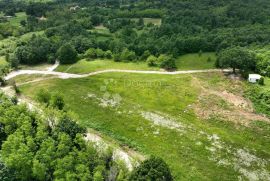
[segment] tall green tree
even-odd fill
[[[74,47],[70,44],[63,44],[65,45],[61,46],[57,52],[57,56],[61,64],[68,64],[75,63],[77,60],[77,52]]]
[[[141,165],[136,168],[135,169],[132,173],[130,177],[130,180],[135,181],[147,180],[148,181],[172,181],[173,179],[169,168],[167,164],[160,158],[154,157],[153,156],[148,159],[144,161]]]
[[[238,69],[243,73],[249,71],[254,71],[256,67],[256,60],[257,62],[256,54],[253,52],[245,48],[239,47],[231,47],[233,48],[229,48],[222,51],[218,54],[217,65],[218,67],[223,68],[232,68],[234,73],[236,73],[236,69]]]

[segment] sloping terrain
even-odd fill
[[[135,149],[146,155],[156,155],[161,157],[168,163],[172,170],[176,180],[184,180],[197,179],[210,180],[214,178],[226,178],[230,180],[236,180],[240,178],[250,180],[269,180],[269,161],[270,157],[269,144],[269,123],[267,118],[262,115],[257,115],[254,111],[250,102],[242,96],[246,85],[240,81],[228,79],[222,73],[206,73],[186,75],[154,75],[119,73],[105,73],[85,78],[61,80],[57,79],[50,79],[23,85],[20,88],[25,96],[35,100],[35,94],[41,89],[45,88],[52,92],[59,92],[63,94],[67,106],[79,116],[80,123],[96,130],[119,141],[122,145],[126,145]],[[239,112],[244,113],[241,117],[237,116]],[[200,112],[208,112],[206,116]],[[235,121],[236,117],[240,119]]]

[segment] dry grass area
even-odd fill
[[[253,121],[263,121],[270,122],[268,118],[264,115],[256,114],[251,101],[244,97],[244,91],[243,87],[245,86],[243,82],[237,79],[228,79],[223,82],[214,83],[214,87],[212,82],[202,81],[200,78],[194,77],[193,78],[194,85],[199,86],[200,90],[201,90],[200,95],[196,103],[193,105],[195,113],[201,118],[206,119],[217,117],[225,121],[230,121],[239,124],[247,126]]]

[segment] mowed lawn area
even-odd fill
[[[60,65],[56,70],[56,71],[72,73],[76,73],[81,74],[98,71],[101,70],[113,69],[130,70],[159,70],[159,68],[155,67],[150,67],[144,62],[127,62],[129,63],[123,62],[116,62],[111,60],[107,60],[101,59],[103,60],[96,59],[98,60],[88,61],[83,59],[74,64],[68,65]]]
[[[80,124],[96,130],[119,141],[123,145],[127,145],[147,155],[155,155],[163,158],[169,165],[176,180],[211,180],[215,179],[238,180],[240,177],[245,180],[250,179],[252,175],[257,178],[266,178],[263,174],[270,171],[269,158],[270,160],[269,123],[258,121],[245,126],[222,120],[215,116],[205,120],[196,114],[196,106],[202,99],[202,85],[213,91],[221,89],[231,91],[235,85],[234,81],[226,78],[220,73],[211,73],[187,75],[158,75],[115,73],[107,73],[80,79],[52,79],[20,86],[21,93],[30,98],[34,99],[37,92],[41,89],[46,89],[52,92],[58,92],[63,94],[67,109],[77,114]],[[212,101],[212,106],[225,105],[224,100],[220,101]],[[240,83],[237,89],[244,89]]]
[[[211,69],[215,68],[216,57],[215,53],[202,53],[200,56],[199,53],[194,53],[196,54],[189,54],[181,56],[177,59],[176,63],[178,70],[194,70],[207,69]]]

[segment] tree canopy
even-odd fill
[[[238,69],[243,72],[252,71],[254,71],[256,67],[256,54],[253,52],[245,48],[239,47],[232,47],[234,48],[229,48],[224,50],[219,53],[217,61],[217,65],[222,68],[232,68],[234,73],[235,73],[236,69]]]
[[[66,45],[61,46],[57,52],[57,56],[60,62],[60,63],[65,64],[69,64],[73,63],[77,61],[77,52],[73,46],[69,44],[64,44]]]

